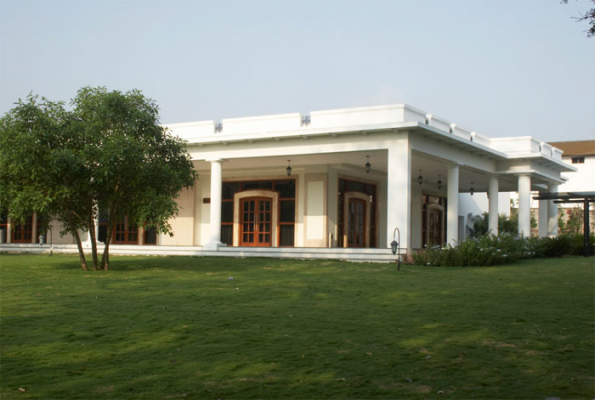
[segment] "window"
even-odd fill
[[[130,224],[127,216],[123,216],[117,220],[114,229],[112,239],[112,244],[139,244],[139,231],[138,226]],[[97,240],[105,243],[107,238],[108,220],[108,214],[106,209],[100,209],[98,218],[99,220],[99,225],[97,235]],[[149,228],[145,231],[144,242],[146,244],[156,244],[157,232],[153,229]]]
[[[8,215],[7,210],[0,210],[0,243],[4,243],[7,241],[8,223]]]
[[[117,221],[115,225],[114,240],[114,244],[138,244],[138,226],[132,225],[129,221],[128,216],[123,216]]]
[[[26,219],[24,223],[19,223],[13,224],[11,241],[14,243],[32,243],[33,219],[32,215]]]
[[[585,157],[572,157],[571,162],[572,160],[572,164],[584,164],[585,160]]]
[[[144,232],[144,238],[143,243],[146,245],[156,245],[157,243],[157,229],[154,227],[145,227]]]
[[[106,209],[101,209],[100,207],[98,217],[99,223],[97,235],[97,240],[105,243],[107,238],[108,213]]]

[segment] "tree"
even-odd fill
[[[178,213],[175,199],[183,188],[192,186],[196,176],[182,140],[173,136],[159,124],[157,104],[137,90],[127,92],[109,91],[103,88],[81,88],[71,103],[72,111],[66,111],[61,103],[52,102],[30,95],[25,102],[21,101],[0,120],[0,184],[4,188],[0,194],[0,204],[9,210],[9,215],[18,220],[34,211],[44,213],[60,222],[64,228],[63,233],[71,233],[77,242],[82,268],[87,269],[79,232],[88,232],[91,240],[94,269],[109,269],[109,247],[116,223],[124,214],[134,224],[157,228],[160,233],[171,233],[171,228],[167,221]],[[98,255],[95,222],[100,208],[108,211],[107,237],[100,263]]]
[[[576,17],[577,22],[584,21],[588,21],[590,27],[587,31],[587,36],[590,37],[594,37],[595,35],[595,7],[582,14],[580,14],[579,17]],[[568,4],[568,0],[562,0],[562,3],[567,4]],[[595,0],[591,1],[595,4]]]

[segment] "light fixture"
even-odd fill
[[[421,168],[419,171],[420,173],[417,179],[419,185],[421,185],[423,182],[423,176],[421,175],[422,171]]]
[[[288,165],[286,169],[287,175],[288,176],[290,176],[292,171],[292,169],[290,165],[290,160],[286,160],[288,161]]]
[[[470,191],[469,191],[471,196],[473,196],[473,195],[475,191],[473,187],[473,182],[471,182],[471,184]]]
[[[399,248],[400,234],[400,230],[396,227],[393,232],[393,240],[391,243],[391,248],[393,255],[396,255],[397,255],[397,266],[397,270],[400,270],[401,263],[400,259],[400,255],[398,255],[397,254]],[[395,234],[398,233],[398,242],[395,238]]]
[[[439,180],[437,182],[437,188],[440,189],[441,189],[442,186],[441,175],[439,175]]]
[[[371,164],[369,162],[369,156],[367,156],[367,163],[365,165],[365,170],[368,175],[371,169]]]

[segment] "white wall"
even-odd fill
[[[562,173],[563,177],[568,179],[568,181],[558,187],[558,192],[569,192],[578,191],[582,192],[587,191],[595,191],[595,156],[585,156],[585,164],[571,164],[571,157],[564,157],[563,161],[570,165],[579,169],[575,172],[567,173]],[[575,207],[575,204],[567,204],[561,206],[570,207]]]
[[[459,194],[459,216],[463,217],[465,227],[468,222],[468,214],[470,213],[474,216],[482,215],[485,212],[489,212],[489,200],[486,193],[482,192],[480,193],[476,193],[472,196],[468,193],[463,193]],[[500,192],[498,198],[498,215],[503,215],[510,216],[510,207],[511,193],[507,192]],[[536,208],[537,206],[538,202],[532,200]],[[465,238],[460,238],[461,240]]]
[[[410,243],[411,248],[421,248],[423,243],[422,238],[422,198],[421,200],[422,192],[422,187],[415,181],[411,186],[411,245]]]

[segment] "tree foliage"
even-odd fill
[[[575,18],[578,22],[585,21],[587,21],[589,25],[589,29],[587,31],[587,36],[590,37],[594,37],[595,35],[595,7],[594,7]],[[569,0],[562,0],[562,3],[567,4]],[[594,4],[595,4],[595,0],[591,0]]]
[[[0,171],[0,203],[14,220],[22,220],[33,211],[48,215],[61,223],[65,233],[71,233],[77,242],[83,268],[87,268],[79,233],[88,232],[91,239],[94,269],[107,269],[109,264],[109,245],[116,222],[126,214],[131,224],[153,227],[164,234],[172,231],[168,221],[179,212],[175,199],[181,190],[192,185],[196,176],[182,140],[171,135],[159,122],[157,105],[136,89],[128,92],[110,91],[103,87],[95,88],[83,87],[71,103],[73,109],[66,111],[62,103],[31,95],[21,101],[0,120],[0,161],[3,167]],[[95,223],[100,208],[108,211],[107,238],[100,263],[98,259]]]

